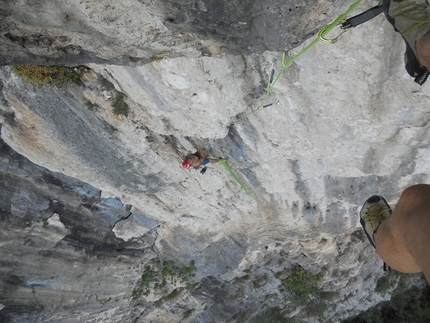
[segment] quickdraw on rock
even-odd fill
[[[354,27],[376,16],[383,11],[382,7],[380,6],[375,7],[361,14],[350,19],[346,20],[345,17],[360,4],[362,0],[358,0],[352,4],[346,12],[342,14],[332,23],[322,28],[318,33],[317,38],[297,54],[287,61],[286,60],[286,53],[284,52],[282,56],[282,67],[276,78],[273,81],[274,75],[274,64],[276,63],[276,59],[272,59],[272,70],[267,88],[259,106],[255,109],[236,120],[230,125],[234,125],[260,110],[273,104],[266,105],[264,104],[267,98],[273,89],[275,85],[285,70],[287,68],[292,65],[294,61],[307,52],[311,48],[319,42],[330,44],[336,43],[340,36],[351,27]],[[336,26],[340,25],[343,30],[340,35],[332,39],[325,38]]]

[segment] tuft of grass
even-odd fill
[[[182,318],[183,320],[187,319],[192,315],[193,311],[194,310],[190,309],[186,311],[183,313],[183,318]]]
[[[192,289],[193,287],[192,281],[195,274],[196,269],[194,260],[191,260],[189,266],[181,267],[177,267],[173,261],[168,261],[163,263],[162,275],[170,280],[171,283],[176,284],[176,282],[185,283],[188,289]]]
[[[169,293],[166,297],[167,300],[171,300],[177,297],[179,293],[177,289],[173,290],[170,294]]]
[[[185,283],[187,289],[191,290],[195,287],[194,280],[196,269],[194,260],[191,260],[189,266],[179,267],[175,265],[174,261],[169,261],[163,262],[161,272],[155,272],[150,266],[146,266],[140,280],[139,285],[133,292],[133,298],[137,298],[143,295],[148,296],[151,290],[160,290],[167,295],[167,285],[168,281],[173,285],[180,283]],[[161,299],[160,300],[159,305],[165,300],[169,300],[175,298],[178,294],[180,290],[176,289],[169,294]]]
[[[363,313],[361,313],[357,316],[344,321],[342,323],[365,323],[369,322],[376,323],[394,322],[398,323],[421,322],[428,322],[430,315],[430,289],[427,285],[424,289],[414,286],[406,290],[402,288],[399,291],[395,290],[390,301],[379,304]]]
[[[24,64],[22,65],[16,65],[11,68],[12,72],[21,77],[26,81],[30,83],[36,84],[40,88],[44,86],[44,85],[49,86],[53,85],[59,87],[63,86],[70,83],[80,84],[80,74],[76,72],[73,68],[65,66],[52,66],[30,65]]]
[[[140,297],[142,295],[143,291],[140,289],[135,289],[132,294],[133,298],[135,298],[135,299]]]
[[[142,274],[141,279],[140,285],[142,286],[149,287],[150,282],[153,280],[154,276],[154,271],[150,268],[152,267],[147,266],[145,269],[144,273]]]
[[[384,293],[388,292],[391,287],[391,281],[390,276],[391,275],[387,274],[378,279],[377,284],[376,282],[375,292],[380,293]]]
[[[123,93],[118,91],[116,93],[115,99],[112,105],[112,110],[113,114],[118,115],[124,115],[126,118],[128,115],[128,111],[129,107],[128,106],[124,101],[124,100],[127,96]]]
[[[154,61],[159,62],[164,59],[162,56],[154,56],[153,59]]]
[[[303,300],[307,298],[311,295],[318,295],[319,291],[318,285],[321,283],[321,279],[320,275],[312,276],[308,273],[301,267],[302,266],[297,265],[292,269],[292,274],[283,280],[283,285],[289,290],[296,296],[297,300]]]
[[[314,317],[321,315],[321,314],[327,310],[328,306],[329,305],[325,302],[317,301],[319,302],[312,303],[312,302],[306,306],[306,314],[307,312],[309,316]]]
[[[88,100],[85,103],[85,105],[89,110],[94,111],[98,111],[100,107],[98,104],[93,103]]]

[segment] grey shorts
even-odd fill
[[[430,74],[424,66],[419,61],[415,45],[416,41],[425,35],[430,31],[430,8],[427,0],[383,0],[384,11],[387,19],[393,26],[395,30],[401,34],[406,44],[406,51],[404,57],[405,63],[405,67],[409,75],[413,77],[418,84],[421,85],[425,83]]]
[[[403,37],[408,44],[415,55],[417,57],[415,46],[415,41],[424,36],[428,32],[430,31],[430,8],[426,0],[394,0],[385,2],[387,18],[398,32],[402,34]]]

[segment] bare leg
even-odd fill
[[[407,273],[412,273],[423,272],[430,285],[430,185],[425,184],[421,184],[407,188],[402,194],[392,214],[389,218],[382,222],[374,236],[377,252],[386,263],[396,270]]]
[[[430,32],[426,34],[421,38],[416,41],[415,45],[419,61],[429,72],[430,70]]]

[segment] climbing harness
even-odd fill
[[[285,70],[293,64],[293,62],[307,52],[311,48],[319,42],[330,44],[336,43],[340,36],[350,28],[358,25],[378,15],[383,11],[382,7],[378,6],[350,19],[346,20],[345,17],[360,4],[362,0],[356,0],[349,8],[346,12],[342,14],[330,24],[322,28],[318,33],[317,38],[297,54],[287,61],[286,60],[286,53],[283,51],[282,58],[282,67],[276,78],[273,81],[274,75],[274,64],[276,63],[276,59],[272,59],[272,70],[267,88],[259,106],[255,109],[239,118],[230,125],[234,125],[260,110],[273,104],[265,105],[265,101],[273,89],[275,85]],[[331,39],[325,38],[337,25],[341,25],[342,30],[341,34]]]

